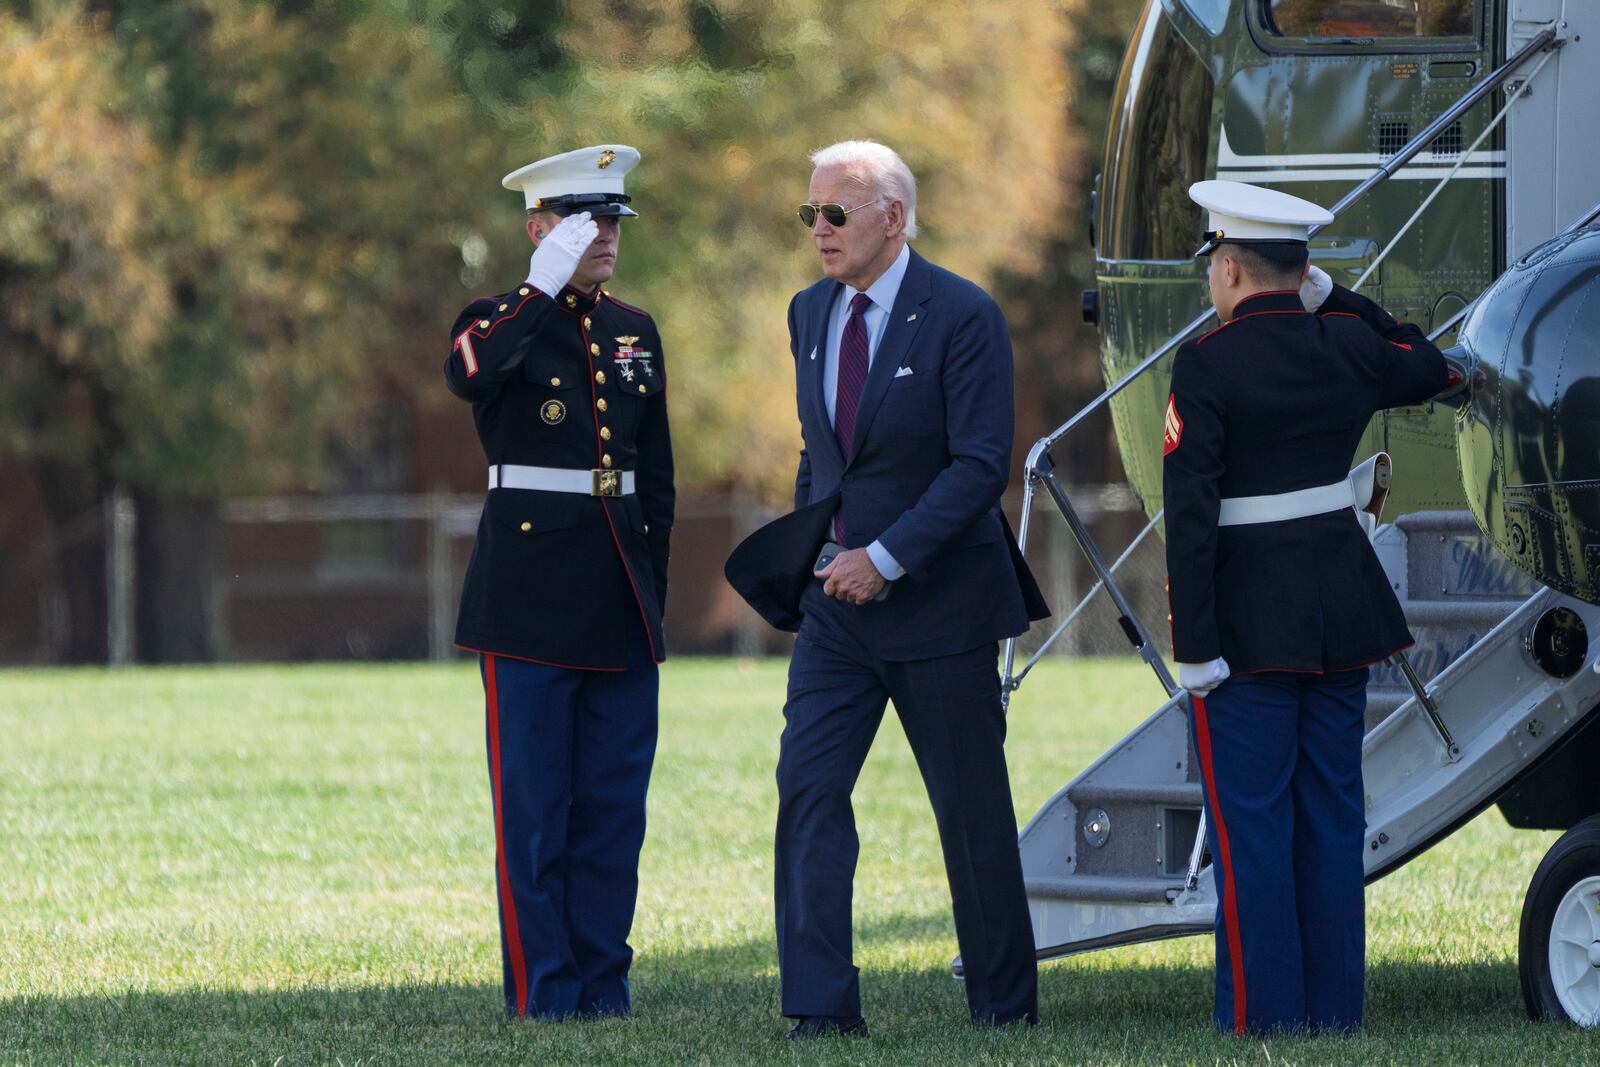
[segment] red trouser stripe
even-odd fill
[[[1246,988],[1237,902],[1237,893],[1228,835],[1215,782],[1208,716],[1204,699],[1197,695],[1191,695],[1196,717],[1196,743],[1206,790],[1211,799],[1219,852],[1225,880],[1223,898],[1224,920],[1232,968],[1234,1021],[1235,1034],[1246,1033]]]
[[[498,698],[494,655],[485,655],[485,683],[495,824],[498,880],[505,937],[515,985],[517,1016],[525,1016],[527,1009],[527,986],[526,967],[518,930],[517,917],[507,863],[503,824],[502,787]]]

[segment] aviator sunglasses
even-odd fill
[[[846,225],[848,215],[863,208],[881,202],[881,197],[855,207],[847,209],[836,203],[814,204],[809,202],[799,206],[797,213],[800,220],[808,229],[814,226],[819,213],[831,227],[842,227]]]

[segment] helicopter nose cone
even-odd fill
[[[1449,353],[1465,362],[1468,397],[1457,418],[1457,445],[1466,496],[1482,530],[1505,556],[1539,582],[1592,603],[1600,603],[1600,222],[1541,245],[1504,273],[1480,299],[1461,329],[1459,344]]]

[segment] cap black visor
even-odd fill
[[[615,193],[594,193],[590,194],[568,194],[557,197],[542,198],[537,206],[529,211],[550,211],[562,218],[585,211],[589,212],[592,217],[637,217],[637,213],[626,205],[632,200],[628,195]]]

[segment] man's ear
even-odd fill
[[[891,236],[905,232],[905,209],[904,202],[898,199],[887,200],[887,205],[885,213],[887,230]]]
[[[541,242],[544,236],[544,229],[540,221],[534,218],[529,218],[526,222],[526,229],[531,241],[537,247]]]

